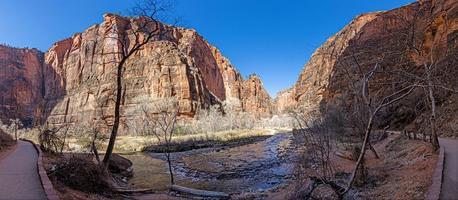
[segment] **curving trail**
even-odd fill
[[[35,200],[46,199],[45,193],[40,180],[37,169],[37,163],[38,155],[33,145],[28,142],[18,141],[18,147],[10,154],[6,157],[0,160],[0,199],[17,200],[22,200],[31,199]]]
[[[440,200],[454,200],[458,199],[458,140],[451,139],[439,138],[440,144],[443,148],[444,146],[445,158],[443,176],[443,181],[440,196]]]

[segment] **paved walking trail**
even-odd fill
[[[439,138],[440,146],[444,147],[445,157],[443,176],[442,186],[440,196],[440,200],[458,200],[458,140],[451,139]]]
[[[35,149],[31,143],[22,141],[18,141],[18,147],[9,155],[1,160],[0,161],[0,200],[37,200],[46,199],[45,194],[40,181],[37,169],[37,163],[38,155]]]

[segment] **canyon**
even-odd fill
[[[61,196],[82,195],[105,195],[105,188],[115,196],[122,192],[122,198],[156,199],[160,196],[183,198],[187,195],[206,196],[218,194],[235,199],[298,199],[330,196],[325,199],[421,199],[439,184],[439,192],[454,196],[453,179],[455,172],[441,172],[449,168],[456,169],[456,140],[444,138],[458,135],[458,67],[458,0],[421,0],[392,10],[360,14],[317,48],[300,72],[296,82],[272,98],[264,87],[261,77],[255,73],[244,75],[222,53],[195,30],[159,23],[152,23],[140,28],[145,20],[156,21],[144,14],[140,17],[126,17],[115,14],[104,14],[102,22],[55,43],[45,52],[32,48],[17,48],[0,44],[0,136],[8,134],[39,143],[42,151],[37,149],[39,164],[27,165],[43,167]],[[115,103],[118,73],[122,74],[120,115],[119,132],[115,121]],[[156,29],[161,31],[131,55],[124,52],[145,37],[147,31]],[[116,168],[110,178],[116,179],[115,188],[109,183],[101,183],[102,191],[91,185],[95,177],[104,181],[110,168]],[[156,100],[173,98],[177,104],[164,105],[164,110],[152,110]],[[107,130],[111,127],[115,127],[107,147]],[[16,118],[22,121],[26,130],[9,120]],[[100,162],[99,152],[109,159]],[[402,97],[406,86],[412,90]],[[440,137],[441,147],[432,139]],[[437,179],[437,175],[451,179]]]
[[[276,97],[277,107],[280,112],[299,105],[325,113],[334,107],[344,110],[354,104],[354,95],[351,91],[351,86],[354,82],[348,79],[348,74],[356,74],[362,72],[368,72],[377,62],[387,70],[404,69],[421,77],[421,71],[425,63],[434,63],[439,70],[437,77],[447,86],[455,89],[458,85],[456,79],[458,72],[457,64],[458,60],[458,2],[453,0],[422,0],[393,10],[363,14],[358,16],[340,31],[329,39],[320,47],[314,53],[300,74],[299,78],[293,87],[282,92]],[[383,121],[379,126],[404,127],[413,131],[425,131],[428,126],[429,117],[428,112],[428,105],[424,103],[423,91],[416,91],[406,100],[390,107],[382,117]],[[439,100],[437,105],[442,115],[438,121],[439,128],[443,134],[451,134],[458,131],[456,116],[458,112],[458,96],[452,92],[437,89],[435,93]],[[378,88],[370,92],[379,96],[398,90],[397,85],[389,85]],[[389,81],[390,76],[386,75],[381,80]],[[415,53],[413,46],[417,46],[419,53]]]
[[[114,117],[111,112],[114,105],[113,96],[115,85],[115,64],[119,58],[115,55],[106,53],[116,51],[120,45],[114,38],[127,33],[138,19],[106,14],[102,23],[93,26],[81,33],[75,34],[70,38],[57,42],[45,53],[32,49],[20,49],[0,46],[0,83],[3,91],[0,95],[0,110],[3,120],[16,117],[30,125],[46,123],[55,125],[79,123],[85,120],[102,116],[104,120],[109,121]],[[181,117],[193,118],[200,109],[206,109],[213,105],[220,105],[227,99],[236,100],[240,110],[258,116],[270,116],[272,112],[272,102],[259,77],[254,75],[245,80],[240,73],[220,51],[202,38],[195,30],[173,27],[161,24],[169,32],[161,38],[155,38],[127,61],[125,72],[123,76],[122,123],[126,123],[132,115],[131,109],[138,109],[145,99],[165,98],[174,97],[178,100]],[[107,27],[117,27],[117,31],[113,32]],[[113,37],[103,37],[108,34]]]
[[[434,62],[449,75],[442,80],[454,87],[458,84],[454,78],[458,75],[457,64],[458,2],[450,0],[423,0],[392,10],[363,14],[357,17],[317,49],[303,68],[296,83],[290,88],[283,90],[273,100],[263,87],[261,79],[255,75],[250,76],[245,81],[240,73],[218,49],[210,44],[194,30],[162,25],[170,31],[165,37],[156,38],[128,61],[124,78],[122,110],[123,114],[122,119],[123,123],[131,117],[127,111],[136,107],[146,98],[176,97],[180,103],[180,115],[193,118],[200,109],[205,109],[212,105],[220,105],[227,99],[238,101],[239,110],[248,112],[259,117],[266,117],[284,112],[299,105],[325,113],[331,106],[344,108],[351,104],[353,95],[349,92],[351,81],[346,80],[346,74],[366,71],[383,57],[381,64],[389,69],[405,68],[419,74],[423,64],[429,62],[427,58],[434,57]],[[113,39],[103,38],[102,35],[111,34],[116,37],[129,31],[136,19],[106,14],[102,23],[93,26],[81,33],[75,34],[70,38],[57,42],[45,53],[32,49],[17,49],[4,46],[0,46],[0,60],[2,64],[0,72],[2,92],[0,96],[0,111],[3,120],[16,116],[29,125],[46,122],[53,124],[72,123],[80,122],[87,116],[94,116],[100,109],[106,119],[112,119],[110,111],[113,107],[114,69],[112,62],[117,60],[116,56],[101,56],[100,52],[109,52],[120,47]],[[380,126],[402,127],[407,126],[412,129],[421,130],[426,128],[427,114],[427,106],[421,99],[422,92],[415,92],[408,100],[392,106],[384,115],[384,122]],[[438,109],[447,114],[439,119],[440,128],[447,132],[455,132],[457,121],[452,116],[458,112],[456,95],[448,92],[438,91]],[[396,90],[396,86],[379,88],[375,93],[381,94]],[[420,53],[416,54],[411,47],[418,44]],[[110,33],[109,27],[114,26],[118,27],[116,32]]]

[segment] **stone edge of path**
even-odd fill
[[[438,200],[440,199],[440,195],[442,184],[444,165],[444,158],[445,160],[444,151],[444,147],[440,147],[440,151],[438,159],[434,173],[432,177],[432,183],[429,187],[425,197],[426,200]]]
[[[38,165],[38,172],[40,179],[40,181],[45,192],[46,196],[48,200],[60,200],[59,196],[56,194],[58,194],[54,188],[51,182],[43,165],[42,158],[42,152],[38,145],[36,145],[33,141],[25,139],[22,138],[21,140],[28,142],[30,142],[34,147],[38,154],[37,167]]]

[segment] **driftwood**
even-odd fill
[[[207,197],[224,199],[228,199],[229,197],[229,195],[225,193],[221,192],[211,191],[200,190],[196,189],[188,188],[181,186],[176,185],[172,185],[171,188],[171,190],[181,193],[189,194],[191,195],[203,197]]]

